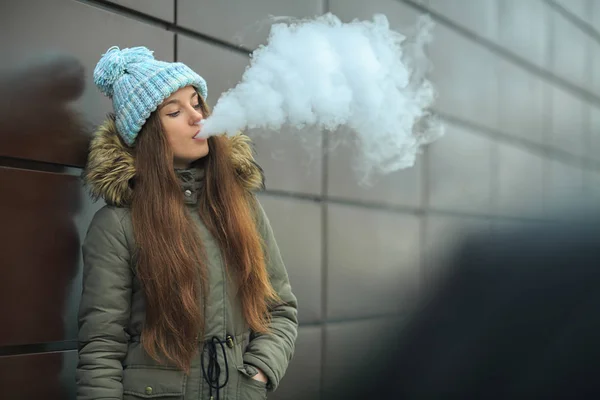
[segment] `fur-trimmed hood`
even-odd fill
[[[134,157],[130,148],[125,145],[118,135],[116,125],[113,119],[109,118],[98,129],[94,134],[90,144],[87,164],[82,176],[84,182],[94,199],[103,198],[107,204],[121,207],[130,205],[133,193],[131,183],[136,175]],[[264,189],[264,172],[254,159],[250,138],[242,133],[230,137],[232,152],[231,156],[238,178],[249,192]]]

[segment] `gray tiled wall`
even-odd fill
[[[321,207],[317,202],[301,199],[285,198],[269,195],[260,195],[260,201],[268,216],[277,239],[280,250],[285,257],[285,262],[299,302],[303,304],[299,314],[300,322],[304,324],[314,324],[322,321],[322,287],[321,283],[322,267],[322,253],[323,241],[321,225]],[[293,229],[294,235],[290,234]]]
[[[368,187],[359,184],[353,171],[353,164],[356,154],[356,150],[345,146],[340,146],[328,154],[326,195],[332,198],[344,199],[365,202],[378,203],[396,206],[418,207],[422,206],[424,185],[423,180],[424,167],[422,163],[416,164],[414,168],[398,171],[376,179]]]
[[[552,115],[546,105],[546,98],[553,88],[547,81],[529,72],[509,61],[501,59],[498,64],[498,98],[499,102],[498,109],[499,124],[498,129],[506,134],[535,143],[537,145],[544,144],[544,121]],[[518,2],[522,4],[526,2]]]
[[[254,1],[222,0],[217,2],[209,0],[177,0],[178,22],[181,26],[206,35],[250,49],[254,48],[265,41],[269,31],[269,18],[273,16],[277,17],[281,16],[298,18],[318,15],[323,12],[323,5],[321,0],[307,0],[303,1],[289,0],[268,0]]]
[[[544,158],[528,149],[507,145],[500,142],[497,146],[497,184],[494,198],[495,214],[499,215],[516,217],[529,214],[530,216],[541,217],[543,209],[539,206],[543,200]]]
[[[548,64],[549,32],[551,28],[548,21],[551,14],[543,0],[528,1],[516,0],[504,0],[502,1],[497,1],[498,7],[498,18],[503,22],[499,24],[499,29],[497,39],[493,41],[517,56],[526,60],[544,69],[548,68]]]
[[[351,151],[343,147],[324,155],[320,132],[311,132],[314,149],[309,155],[289,131],[279,138],[254,136],[259,161],[266,171],[268,191],[260,198],[273,224],[300,306],[301,327],[297,353],[275,399],[326,398],[346,369],[367,362],[369,355],[351,351],[368,342],[376,326],[385,329],[391,319],[402,315],[413,294],[437,278],[441,260],[463,234],[475,230],[486,236],[501,228],[548,222],[557,217],[552,206],[600,195],[600,168],[585,161],[600,158],[600,1],[591,0],[346,0],[200,0],[21,0],[2,4],[0,49],[7,60],[16,60],[41,49],[56,48],[73,53],[83,61],[88,71],[86,94],[77,106],[95,124],[109,111],[109,103],[94,88],[90,74],[101,53],[112,45],[127,46],[144,45],[154,48],[157,58],[185,61],[206,78],[209,85],[209,104],[214,105],[221,93],[234,86],[249,63],[248,51],[266,41],[269,15],[303,17],[331,11],[345,21],[370,18],[375,12],[386,13],[393,28],[410,25],[421,12],[430,10],[436,23],[435,39],[429,51],[434,64],[432,76],[441,94],[436,107],[447,123],[447,136],[427,148],[415,167],[379,179],[369,191],[357,184],[353,176]],[[65,353],[64,363],[74,363],[73,351]],[[82,214],[80,230],[88,219],[89,210]]]
[[[174,16],[175,12],[174,7],[174,0],[106,0],[111,3],[131,9],[160,19],[169,22],[174,22]]]
[[[359,321],[353,321],[334,323],[329,324],[325,329],[325,341],[326,345],[323,350],[322,385],[321,398],[326,399],[335,396],[339,396],[339,392],[348,386],[349,370],[353,374],[351,379],[362,379],[361,371],[381,361],[382,357],[393,343],[389,339],[389,332],[396,328],[401,320],[397,318],[377,319],[366,319]]]
[[[350,319],[396,313],[402,310],[419,284],[420,234],[420,226],[418,216],[337,204],[332,204],[328,207],[327,226],[327,244],[328,248],[327,267],[327,318],[334,320]]]

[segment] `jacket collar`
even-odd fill
[[[204,169],[200,168],[191,168],[189,169],[176,169],[175,172],[180,182],[182,192],[184,196],[184,202],[188,205],[197,205],[199,195],[204,183]]]
[[[94,134],[90,143],[87,163],[82,175],[83,180],[94,200],[102,198],[107,204],[122,207],[129,206],[132,198],[133,191],[132,186],[136,174],[133,150],[119,138],[113,116],[102,124]],[[235,168],[237,177],[245,188],[249,191],[256,191],[264,189],[264,173],[260,166],[255,162],[249,137],[240,133],[229,138],[231,145],[231,161]],[[195,204],[198,199],[198,194],[202,187],[204,172],[201,168],[193,168],[184,170],[175,170],[181,183],[183,193],[186,204]],[[190,194],[186,196],[188,189]]]

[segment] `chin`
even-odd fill
[[[194,149],[190,153],[191,158],[196,160],[205,157],[209,152],[209,147],[207,142],[206,142],[201,146],[199,146]],[[192,150],[191,148],[187,151]]]
[[[195,153],[193,157],[189,157],[195,161],[199,160],[205,157],[209,154],[209,150],[207,147],[204,151],[200,151]]]
[[[193,148],[180,149],[184,151],[174,151],[174,159],[179,160],[187,164],[190,164],[200,160],[207,156],[209,153],[209,147],[207,142],[202,146],[197,146]]]

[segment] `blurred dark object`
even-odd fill
[[[83,120],[68,104],[82,95],[85,85],[83,65],[74,57],[57,53],[48,53],[31,59],[19,65],[9,67],[4,65],[0,72],[0,157],[7,157],[32,160],[74,166],[84,166],[88,139],[83,126]]]
[[[570,222],[506,231],[490,237],[473,237],[466,241],[451,261],[448,273],[430,293],[410,319],[394,331],[376,336],[388,344],[386,354],[380,354],[378,363],[354,367],[339,398],[424,399],[511,399],[600,398],[600,350],[597,337],[600,330],[600,217],[596,215],[577,216]]]

